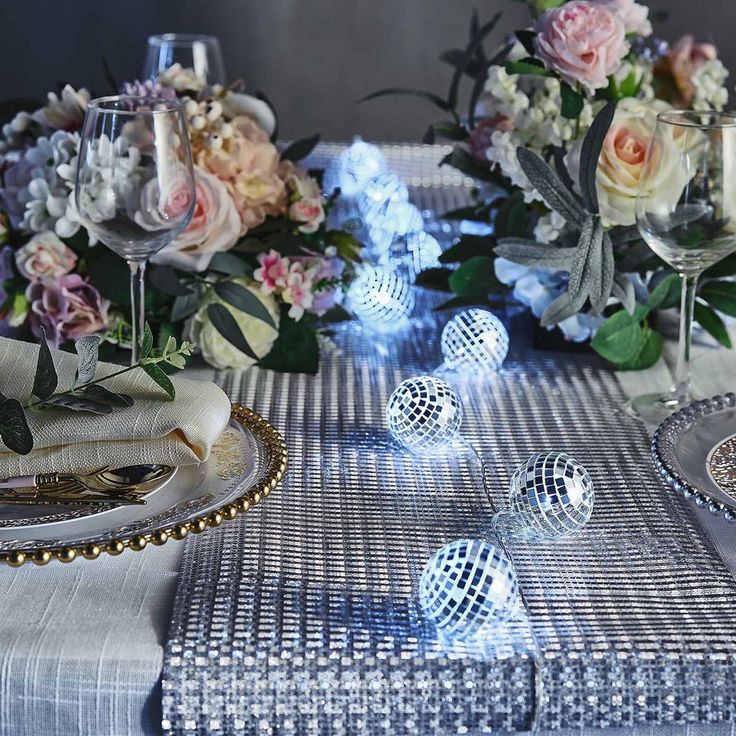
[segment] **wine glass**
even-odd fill
[[[216,84],[225,85],[227,81],[222,51],[217,37],[208,35],[167,33],[149,37],[142,78],[155,80],[160,74],[175,65],[179,65],[183,71],[192,73],[201,84],[211,86]]]
[[[636,206],[636,219],[640,234],[654,252],[680,274],[682,285],[679,340],[674,385],[668,393],[638,396],[626,406],[631,413],[646,422],[657,423],[691,401],[691,352],[692,328],[698,279],[703,271],[736,250],[736,113],[708,111],[667,111],[659,114],[642,172]]]
[[[81,136],[74,196],[80,219],[89,232],[126,260],[130,268],[132,323],[132,365],[138,361],[144,325],[144,283],[146,266],[149,258],[173,240],[189,223],[195,203],[195,187],[187,124],[180,101],[130,96],[114,96],[95,99],[89,103]]]

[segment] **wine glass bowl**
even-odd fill
[[[219,41],[214,35],[167,33],[149,36],[142,78],[156,80],[161,73],[176,65],[182,70],[191,72],[198,83],[202,85],[225,85],[227,81],[223,56]]]
[[[79,218],[91,234],[128,262],[131,272],[131,291],[134,363],[137,356],[136,348],[142,335],[144,273],[148,259],[176,238],[190,221],[195,203],[195,186],[189,138],[183,107],[178,100],[128,96],[98,98],[89,103],[81,136],[74,195]]]
[[[631,414],[655,424],[691,400],[690,361],[692,330],[698,279],[702,272],[736,250],[736,113],[709,111],[673,111],[659,113],[639,181],[639,191],[636,203],[636,221],[640,234],[653,252],[680,274],[682,285],[679,346],[674,385],[671,391],[663,395],[653,394],[635,398],[626,405]]]

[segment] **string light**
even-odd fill
[[[414,291],[408,281],[396,272],[380,266],[363,266],[348,290],[347,301],[348,307],[361,322],[373,329],[384,332],[394,331],[404,325],[414,309],[415,299]]]

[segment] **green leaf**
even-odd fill
[[[435,290],[448,292],[451,291],[449,280],[453,273],[452,269],[444,268],[429,268],[418,274],[415,280],[415,285]]]
[[[613,120],[616,108],[616,102],[608,102],[596,116],[584,139],[581,150],[579,182],[584,203],[589,210],[594,213],[598,213],[598,198],[596,184],[596,177],[599,157],[606,136]]]
[[[635,356],[630,360],[619,365],[619,370],[643,370],[652,366],[658,361],[662,353],[663,339],[661,335],[646,325],[643,329],[643,335],[641,344]]]
[[[196,311],[200,305],[200,295],[196,292],[183,296],[177,297],[172,304],[171,315],[171,321],[177,322],[188,317]]]
[[[0,402],[0,437],[6,446],[13,452],[26,456],[33,448],[34,441],[27,422],[24,409],[18,400],[4,397]]]
[[[44,400],[41,406],[45,408],[55,407],[68,409],[74,411],[101,415],[110,414],[113,410],[111,405],[74,393],[76,394],[55,394]]]
[[[505,238],[500,240],[494,251],[496,255],[518,264],[538,268],[548,268],[568,270],[575,254],[577,249],[573,247],[567,248],[560,248],[553,245],[540,245],[534,241],[518,238]]]
[[[51,353],[47,344],[45,331],[42,326],[38,357],[32,391],[32,394],[42,400],[50,396],[55,390],[58,384],[58,378]]]
[[[438,121],[430,125],[428,130],[423,139],[423,143],[431,144],[435,142],[437,137],[452,140],[462,141],[468,139],[468,133],[465,128],[450,121]]]
[[[158,365],[154,363],[145,363],[140,366],[156,384],[165,391],[172,400],[175,399],[175,389],[170,379]]]
[[[144,324],[144,329],[140,351],[140,358],[147,358],[150,354],[153,347],[154,339],[149,323],[146,321]]]
[[[638,304],[632,316],[623,309],[616,312],[605,321],[599,328],[591,342],[593,349],[603,357],[612,362],[621,364],[633,359],[642,347],[645,335],[640,323],[648,314],[648,308]]]
[[[570,223],[582,228],[585,221],[586,213],[570,191],[564,185],[552,168],[536,153],[523,147],[518,147],[517,154],[519,163],[524,172],[545,202],[562,216]]]
[[[171,296],[182,296],[190,294],[192,290],[188,285],[180,281],[174,269],[168,266],[154,266],[149,273],[149,279],[155,288],[164,294]]]
[[[699,296],[707,302],[712,307],[721,312],[730,316],[736,316],[736,282],[724,281],[712,281],[704,284],[699,292]]]
[[[319,367],[319,346],[316,334],[313,327],[306,318],[296,321],[288,316],[288,305],[283,305],[281,313],[279,334],[270,352],[258,362],[261,367],[282,372],[316,374]]]
[[[722,345],[728,348],[732,347],[731,340],[726,327],[722,320],[715,311],[705,304],[697,300],[695,304],[694,315],[696,320],[712,337]]]
[[[488,292],[498,292],[502,287],[495,275],[492,258],[485,256],[476,256],[463,263],[449,278],[449,286],[454,293],[460,296],[476,299],[481,298],[487,298]]]
[[[379,90],[361,98],[356,102],[362,103],[385,96],[411,96],[418,97],[427,101],[445,112],[449,112],[453,109],[444,99],[434,93],[422,90],[407,88],[392,87]]]
[[[215,271],[222,274],[230,276],[245,276],[250,277],[254,269],[245,260],[235,253],[229,252],[219,252],[214,255],[208,267],[207,271]]]
[[[208,305],[207,310],[208,316],[212,324],[221,335],[236,348],[253,359],[258,361],[258,357],[254,352],[247,341],[235,319],[228,309],[223,305],[219,303],[213,303]]]
[[[276,323],[273,317],[264,304],[252,291],[241,285],[231,281],[224,281],[216,284],[214,288],[216,293],[221,299],[237,309],[256,318],[268,324],[275,329],[277,329]]]
[[[320,322],[330,324],[344,322],[353,320],[352,316],[345,308],[340,305],[337,305],[332,308],[320,316]]]
[[[313,136],[293,142],[281,153],[281,160],[287,160],[297,162],[305,158],[312,152],[319,142],[321,137],[318,133]]]
[[[553,76],[551,72],[546,69],[541,62],[533,59],[526,59],[518,61],[506,61],[505,66],[506,72],[511,75],[531,75],[548,77]]]
[[[134,400],[130,395],[111,391],[99,384],[93,384],[80,390],[81,393],[97,402],[106,403],[112,406],[129,407],[134,404]]]
[[[619,95],[621,98],[626,97],[636,97],[640,90],[643,77],[640,78],[637,68],[633,67],[629,73],[619,84]]]
[[[681,290],[680,276],[676,273],[672,273],[662,279],[656,287],[652,290],[647,301],[647,305],[650,310],[666,309],[676,305],[679,301]]]
[[[461,236],[460,240],[442,253],[439,258],[440,263],[461,263],[466,261],[473,257],[480,255],[488,255],[492,254],[493,239],[487,236],[481,236],[466,234]]]
[[[561,92],[561,112],[562,116],[568,119],[577,120],[584,107],[584,97],[573,89],[568,83],[563,81],[560,88]]]
[[[75,349],[78,355],[78,364],[75,385],[85,384],[94,379],[97,367],[100,340],[99,336],[93,335],[89,335],[79,338],[75,343]]]

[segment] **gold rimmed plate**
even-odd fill
[[[18,567],[28,561],[41,565],[54,559],[69,562],[79,557],[93,559],[104,553],[119,554],[127,548],[141,550],[150,543],[156,545],[213,527],[246,511],[266,497],[280,482],[286,468],[286,447],[280,434],[269,423],[249,409],[234,404],[229,425],[214,446],[209,460],[198,465],[179,467],[146,496],[146,505],[103,508],[22,507],[0,504],[0,562]]]

